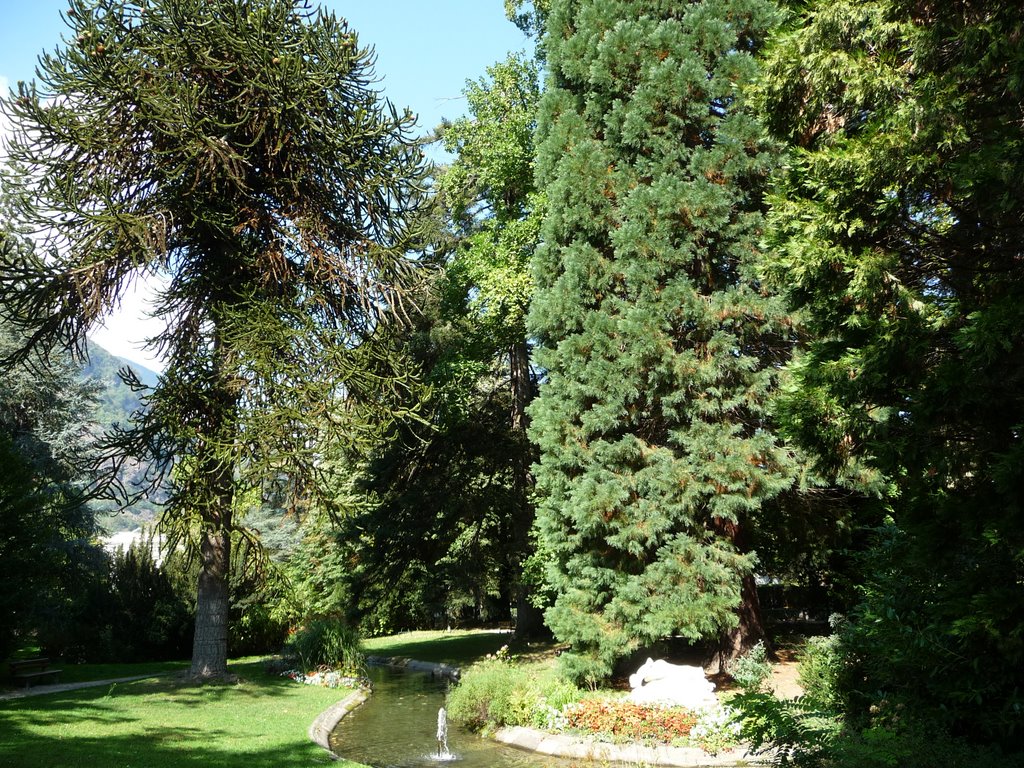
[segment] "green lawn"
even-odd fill
[[[195,686],[167,677],[0,702],[0,766],[7,768],[54,768],[98,766],[109,768],[302,768],[319,765],[358,768],[355,763],[331,760],[328,754],[310,741],[305,733],[317,714],[347,695],[348,691],[301,685],[265,672],[260,662],[234,663],[229,670],[240,677],[238,683]],[[116,665],[115,677],[133,673],[123,671],[127,665]]]
[[[190,661],[157,662],[147,662],[131,664],[67,664],[59,661],[51,664],[51,668],[57,668],[61,670],[59,683],[72,683],[86,681],[155,674],[165,675],[190,669]]]
[[[454,630],[450,631],[414,631],[386,637],[365,639],[362,646],[368,655],[409,658],[423,661],[443,663],[458,666],[465,666],[499,650],[504,645],[509,645],[512,654],[532,655],[549,651],[553,643],[525,643],[515,640],[511,633],[480,630]]]

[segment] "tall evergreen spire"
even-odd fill
[[[775,17],[772,5],[761,0],[718,0],[668,4],[651,0],[555,0],[547,20],[548,89],[541,107],[537,173],[550,201],[535,269],[538,288],[529,319],[541,346],[537,359],[548,375],[532,411],[532,435],[540,447],[538,541],[548,558],[548,581],[558,596],[546,619],[558,638],[574,645],[568,668],[576,677],[598,679],[610,673],[617,658],[669,634],[698,639],[732,634],[730,653],[752,643],[761,633],[752,575],[757,558],[744,547],[744,529],[755,524],[763,503],[791,483],[786,461],[766,425],[765,404],[786,346],[787,320],[774,297],[763,294],[755,275],[763,185],[774,156],[740,91],[756,74],[754,51]]]

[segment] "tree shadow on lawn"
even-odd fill
[[[329,755],[307,739],[305,730],[321,709],[317,699],[294,699],[283,694],[295,692],[295,683],[285,678],[261,677],[256,685],[221,683],[198,685],[175,680],[150,680],[56,693],[0,703],[0,767],[9,768],[64,768],[68,766],[141,766],[145,768],[188,768],[199,767],[294,768],[334,764]],[[322,705],[324,709],[345,692],[328,695],[325,688]],[[278,721],[282,709],[292,712],[283,727]],[[234,699],[242,706],[231,706]]]
[[[516,640],[510,632],[476,631],[445,634],[438,632],[413,632],[373,641],[367,644],[365,651],[368,655],[375,656],[406,658],[422,661],[462,666],[470,664],[498,651],[503,646],[508,645],[513,654],[535,653],[539,647],[543,653],[553,648],[553,643],[528,643]]]
[[[41,739],[39,735],[17,728],[5,729],[0,744],[0,765],[11,768],[65,768],[69,766],[143,766],[147,768],[237,768],[241,765],[251,768],[308,768],[312,765],[337,765],[327,753],[303,738],[292,744],[278,745],[271,748],[221,749],[212,745],[210,732],[192,728],[147,728],[144,734],[109,736],[79,736],[55,739]]]

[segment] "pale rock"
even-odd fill
[[[631,690],[628,699],[636,704],[657,704],[667,706],[679,706],[694,710],[707,709],[718,705],[714,692],[715,685],[707,680],[701,666],[675,665],[660,659],[655,661],[649,658],[629,679]]]

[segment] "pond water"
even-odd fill
[[[370,677],[373,682],[373,695],[362,705],[342,719],[328,739],[332,750],[342,757],[377,768],[567,768],[579,764],[572,761],[538,755],[496,743],[464,730],[452,723],[448,725],[448,744],[451,756],[446,760],[438,757],[437,741],[438,711],[444,704],[447,682],[425,674],[384,668],[371,668]]]

